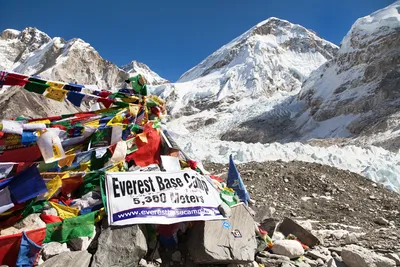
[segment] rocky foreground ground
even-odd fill
[[[270,162],[239,164],[238,169],[252,198],[249,206],[237,205],[230,208],[226,205],[221,211],[227,216],[226,221],[216,221],[184,223],[157,229],[158,232],[173,231],[175,237],[169,240],[151,238],[148,226],[140,225],[132,225],[121,227],[109,227],[106,218],[97,223],[94,237],[79,237],[64,243],[52,242],[45,244],[40,254],[39,267],[54,267],[75,266],[84,267],[115,266],[135,266],[150,267],[160,266],[227,267],[352,267],[387,267],[400,266],[400,195],[386,189],[357,174],[315,163],[274,161]],[[23,229],[29,226],[33,229],[44,227],[39,214],[32,214],[16,226],[0,231],[1,235],[11,234],[11,230]],[[227,178],[228,165],[204,163],[205,169],[222,178]],[[268,249],[265,242],[256,238],[257,223],[273,237],[274,243],[273,249]],[[302,247],[299,242],[287,239],[288,234],[294,234],[306,247]],[[94,199],[94,192],[89,192],[85,198]],[[52,208],[48,207],[42,213],[52,213]]]
[[[279,219],[286,217],[301,221],[313,229],[313,231],[323,239],[325,245],[343,245],[347,243],[344,239],[348,232],[357,235],[356,243],[370,249],[381,251],[387,251],[400,250],[400,195],[357,174],[325,165],[296,161],[289,162],[277,161],[271,161],[260,163],[254,162],[236,165],[251,196],[255,201],[253,208],[257,212],[256,219],[260,219],[266,213],[273,211],[272,217]],[[211,172],[225,176],[228,170],[228,165],[206,163],[204,167]]]

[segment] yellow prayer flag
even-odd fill
[[[28,124],[50,124],[51,122],[51,121],[47,119],[48,120],[40,120],[36,121],[28,122]]]
[[[61,188],[62,184],[62,183],[61,179],[59,175],[56,176],[48,182],[47,181],[46,186],[48,190],[48,192],[44,194],[44,198],[49,199],[56,193],[59,188]]]
[[[47,84],[56,89],[62,89],[64,87],[65,83],[58,82],[52,81],[48,81]]]
[[[129,107],[129,111],[131,116],[137,116],[138,112],[139,112],[140,106],[138,105],[130,104]]]
[[[86,126],[98,128],[100,124],[100,120],[91,120],[93,121],[89,121],[85,123],[84,122],[84,126]]]
[[[146,133],[143,132],[143,133],[138,134],[137,137],[139,137],[142,142],[147,143],[148,143],[148,139],[147,138]]]
[[[48,87],[45,92],[44,95],[45,97],[61,102],[65,99],[66,96],[69,91],[67,90],[59,89],[52,87]]]
[[[59,217],[63,219],[72,218],[78,216],[79,212],[79,210],[75,208],[70,207],[61,205],[50,201],[49,204],[56,209]]]
[[[71,155],[66,155],[66,157],[58,161],[58,166],[62,168],[62,167],[66,166],[70,167],[72,164],[76,156],[76,154],[69,154]]]

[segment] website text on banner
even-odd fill
[[[108,216],[109,224],[114,225],[143,224],[169,224],[187,221],[211,220],[224,219],[218,209],[221,202],[218,192],[205,177],[192,170],[184,170],[173,172],[153,172],[121,173],[107,173],[106,180],[106,185]]]

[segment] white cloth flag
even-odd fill
[[[0,214],[14,207],[14,205],[11,199],[10,193],[8,187],[4,188],[5,189],[0,190]]]

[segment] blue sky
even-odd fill
[[[175,81],[186,71],[201,62],[204,58],[254,25],[272,16],[288,20],[317,32],[319,36],[338,45],[356,19],[369,14],[394,2],[393,0],[235,0],[145,0],[141,1],[133,0],[98,0],[94,1],[76,0],[57,1],[53,0],[18,0],[16,1],[3,1],[1,5],[0,31],[9,28],[21,30],[28,26],[35,27],[53,37],[58,36],[68,40],[77,36],[89,43],[99,52],[102,57],[120,66],[134,59],[145,63],[162,77]]]

